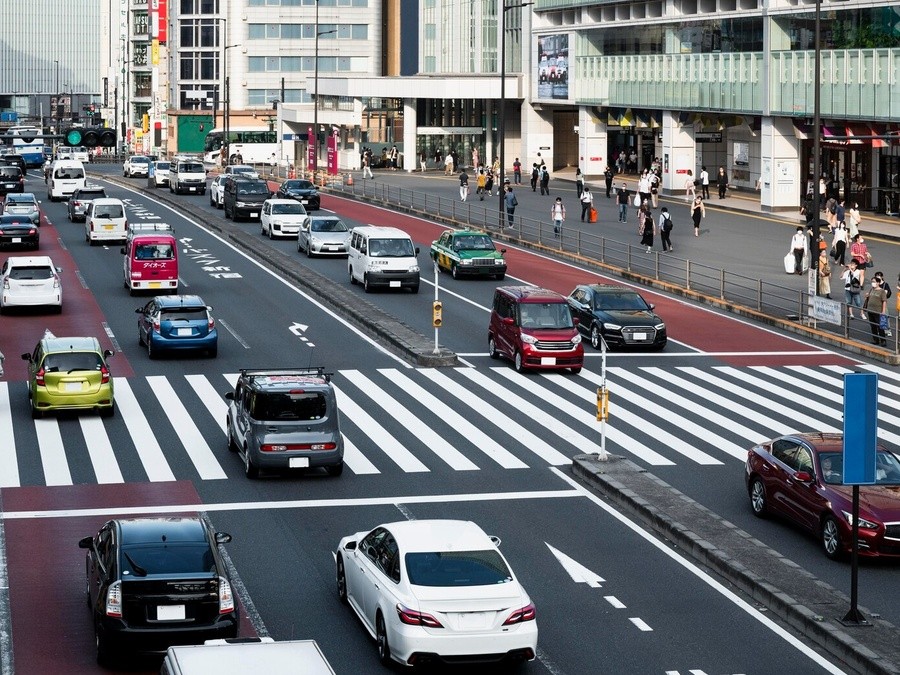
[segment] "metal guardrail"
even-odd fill
[[[490,202],[460,200],[416,191],[377,181],[359,179],[352,182],[346,180],[329,182],[327,187],[336,193],[344,193],[419,214],[452,226],[473,226],[497,233],[513,241],[575,257],[620,273],[633,280],[715,300],[726,309],[740,309],[783,325],[801,325],[807,328],[806,337],[823,341],[841,340],[868,346],[874,341],[868,320],[850,320],[847,304],[838,300],[840,324],[828,323],[812,316],[810,295],[807,290],[794,289],[658,251],[647,254],[645,248],[574,228],[565,228],[557,237],[550,223],[515,215],[512,228],[507,227],[507,215],[499,211],[498,197],[493,197]],[[900,355],[900,335],[898,331],[898,317],[889,314],[887,345],[880,348],[888,356]],[[832,296],[836,298],[844,294],[840,281],[834,279],[836,288]]]

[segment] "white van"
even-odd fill
[[[91,246],[97,241],[107,241],[112,240],[121,241],[126,240],[128,232],[128,225],[124,203],[120,200],[115,198],[97,198],[90,202],[85,213],[85,239]]]
[[[419,250],[406,232],[394,227],[365,226],[354,228],[351,235],[348,257],[348,268],[351,284],[363,283],[366,293],[377,287],[394,288],[409,288],[413,294],[419,292],[420,270],[417,257]]]
[[[53,201],[67,199],[77,190],[85,187],[86,176],[84,167],[82,162],[74,160],[57,160],[52,164],[48,185],[48,200]]]
[[[237,638],[225,640],[212,640],[203,645],[169,647],[160,669],[160,675],[255,675],[260,672],[269,675],[336,675],[315,640],[303,640],[275,642],[268,638]]]

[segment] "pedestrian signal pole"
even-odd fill
[[[438,340],[439,330],[442,324],[442,304],[439,300],[439,269],[436,259],[433,266],[434,272],[434,292],[433,311],[434,343],[434,347],[433,354],[439,354],[439,342]]]
[[[597,419],[600,423],[601,444],[598,459],[602,461],[608,461],[608,454],[605,447],[606,443],[606,425],[609,415],[609,390],[607,385],[606,372],[607,343],[601,334],[601,382],[600,386],[597,390]]]

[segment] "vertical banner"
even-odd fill
[[[337,153],[339,137],[339,130],[335,128],[329,137],[327,143],[327,170],[330,175],[336,175],[338,172],[338,153]]]
[[[168,17],[167,4],[168,0],[154,0],[158,7],[158,22],[156,35],[160,44],[166,45],[167,41],[167,31]]]
[[[848,485],[870,485],[875,483],[876,475],[877,421],[877,393],[878,379],[876,373],[849,373],[844,375],[844,418],[843,433],[844,457],[843,484]]]
[[[316,136],[313,132],[313,127],[309,126],[307,132],[307,142],[308,170],[313,171],[316,169]]]

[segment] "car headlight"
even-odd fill
[[[243,208],[248,208],[252,206],[253,206],[253,204],[248,202],[237,201],[235,205],[238,207]]]
[[[466,266],[471,266],[474,262],[470,259],[460,260],[460,264]]]
[[[872,530],[876,530],[879,528],[879,524],[861,517],[859,519],[859,525],[860,529]],[[849,525],[853,526],[853,517],[852,513],[846,511],[842,511],[842,513]]]
[[[536,344],[538,340],[532,335],[525,333],[520,333],[520,337],[523,343],[530,344]]]
[[[504,265],[505,263],[506,262],[502,259],[498,259],[500,258],[494,260],[495,265]]]
[[[602,327],[606,330],[615,331],[621,331],[622,327],[622,326],[617,324],[611,323],[604,323]]]
[[[420,269],[418,265],[411,265],[408,270],[409,273],[417,273],[421,270]]]
[[[582,338],[580,334],[576,334],[572,339],[571,341],[572,343],[577,345],[578,343],[579,345],[582,340]]]
[[[665,330],[665,324],[663,323],[659,323],[654,326],[655,330],[660,331]]]

